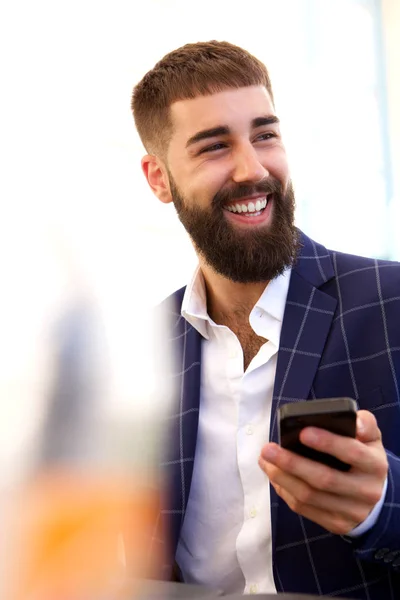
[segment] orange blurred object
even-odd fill
[[[152,555],[150,564],[149,549],[158,511],[159,496],[157,491],[140,485],[137,481],[133,484],[124,479],[72,473],[59,471],[42,475],[20,489],[17,500],[13,503],[11,528],[14,533],[12,549],[6,559],[10,559],[8,573],[9,585],[6,600],[73,600],[105,598],[132,598],[136,580],[148,577],[157,567],[158,560]],[[121,536],[123,540],[122,557],[121,550]]]

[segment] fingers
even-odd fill
[[[352,524],[352,529],[359,523],[365,520],[371,511],[371,506],[368,502],[364,502],[358,497],[356,498],[346,497],[316,489],[300,479],[283,471],[277,467],[261,460],[260,465],[267,475],[271,483],[282,498],[291,500],[289,506],[296,512],[305,515],[306,507],[319,509],[336,515],[340,518],[346,519],[346,524]]]
[[[277,485],[273,485],[277,493],[293,511],[305,517],[321,526],[332,533],[339,535],[346,535],[356,527],[361,521],[353,520],[351,516],[347,516],[336,511],[332,512],[309,505],[305,504],[301,504],[286,490]]]
[[[374,442],[381,441],[381,433],[377,423],[376,419],[373,414],[368,411],[364,410],[360,410],[357,414],[357,427],[356,434],[357,438],[364,443],[369,443]]]
[[[259,463],[277,492],[294,511],[308,518],[334,533],[343,534],[347,533],[367,518],[373,508],[380,501],[388,467],[387,456],[382,444],[381,435],[374,416],[367,411],[359,411],[357,415],[357,430],[355,439],[334,434],[326,430],[310,427],[303,429],[300,434],[300,441],[309,447],[331,455],[351,465],[350,471],[342,472],[289,451],[273,443],[267,444],[262,450]]]
[[[270,443],[263,448],[261,458],[268,463],[277,467],[282,471],[304,482],[311,487],[315,489],[346,497],[353,497],[369,505],[373,505],[380,500],[385,475],[382,467],[382,476],[377,477],[376,474],[359,472],[344,473],[315,461],[300,456],[280,447],[276,444]],[[259,464],[266,472],[270,476],[265,462]],[[348,457],[338,453],[337,457],[348,461]],[[321,449],[316,444],[314,447]],[[386,454],[384,460],[386,461]]]
[[[362,440],[337,435],[325,430],[307,427],[300,432],[300,439],[302,443],[310,447],[332,455],[349,464],[354,468],[365,473],[372,473],[378,476],[385,476],[387,471],[387,465],[386,454],[380,441],[380,433],[377,427],[378,434],[369,419],[365,419],[362,415],[362,421],[359,416],[360,424],[365,424],[365,430],[359,426],[360,435],[370,440],[369,444]],[[372,437],[374,437],[375,444],[372,443]]]

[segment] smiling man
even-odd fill
[[[400,592],[400,416],[399,393],[400,367],[400,265],[332,252],[308,238],[294,226],[294,193],[267,69],[258,59],[239,47],[223,42],[189,44],[165,56],[134,89],[132,104],[136,126],[147,152],[141,163],[152,192],[164,203],[173,203],[198,255],[199,265],[187,287],[167,299],[161,309],[171,318],[170,349],[177,357],[177,399],[169,423],[169,448],[163,464],[170,492],[161,509],[160,523],[170,535],[164,576],[178,575],[183,581],[208,585],[226,592],[260,593],[289,591],[374,600],[396,598]],[[355,398],[359,407],[355,440],[308,427],[301,433],[303,443],[351,464],[350,472],[341,472],[278,447],[277,410],[284,403],[342,396]]]

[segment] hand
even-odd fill
[[[259,465],[266,474],[277,493],[293,511],[313,521],[333,533],[343,535],[348,533],[365,520],[381,497],[388,469],[387,457],[381,439],[381,434],[374,416],[369,411],[359,411],[357,415],[357,431],[355,439],[337,435],[325,430],[309,427],[302,430],[300,436],[301,443],[310,447],[330,454],[351,465],[349,472],[342,472],[284,449],[275,443],[270,443],[263,447],[259,461]]]

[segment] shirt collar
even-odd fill
[[[212,322],[207,312],[206,292],[204,279],[199,265],[195,271],[191,280],[187,286],[184,295],[182,303],[181,314],[204,338],[209,339],[208,327]],[[291,272],[291,268],[287,268],[283,274],[270,281],[264,290],[251,313],[250,322],[252,321],[252,316],[256,310],[264,312],[281,323],[283,319],[290,280]]]
[[[201,335],[207,339],[210,339],[207,331],[207,322],[211,322],[207,312],[207,306],[205,282],[199,265],[195,271],[190,282],[187,286],[183,298],[181,310],[181,314]]]
[[[287,296],[290,282],[291,268],[288,268],[280,275],[269,282],[256,304],[252,312],[256,309],[262,310],[263,311],[282,323],[284,314]]]

